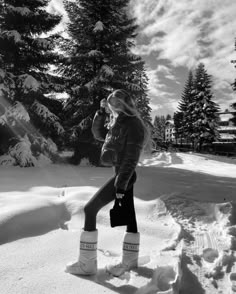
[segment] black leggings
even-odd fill
[[[92,231],[96,230],[96,217],[99,210],[106,205],[115,199],[116,196],[114,184],[116,175],[115,175],[105,183],[95,194],[88,202],[84,208],[85,216],[84,231]],[[130,214],[132,218],[130,223],[127,227],[126,231],[132,233],[137,233],[137,224],[135,210],[134,206],[133,191],[133,185],[136,180],[136,172],[134,172],[128,184],[128,188],[122,201],[126,201],[126,204],[129,208],[131,213]]]

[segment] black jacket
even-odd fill
[[[101,155],[101,159],[102,163],[115,167],[116,177],[115,184],[116,192],[122,192],[126,191],[129,181],[133,174],[138,163],[139,158],[143,147],[145,134],[143,125],[141,121],[136,117],[127,116],[122,113],[118,117],[113,127],[108,130],[105,126],[106,120],[106,114],[100,110],[96,112],[93,120],[92,131],[95,138],[100,141],[104,142],[102,148]]]

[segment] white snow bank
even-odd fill
[[[58,200],[42,199],[37,195],[32,194],[28,195],[25,193],[16,192],[18,193],[7,194],[11,198],[11,203],[8,201],[7,205],[2,205],[1,209],[0,224],[0,228],[1,232],[0,237],[0,244],[31,236],[40,235],[48,232],[54,229],[59,228],[63,221],[68,220],[70,216],[66,210],[64,204]],[[1,205],[4,201],[1,198]]]
[[[45,231],[57,228],[64,224],[65,220],[72,219],[67,225],[70,230],[75,231],[80,231],[83,226],[84,215],[83,208],[85,204],[95,193],[97,188],[85,186],[84,187],[64,188],[59,189],[57,188],[41,187],[35,188],[27,192],[6,192],[0,194],[0,204],[2,209],[2,213],[0,217],[0,226],[1,230],[0,243],[28,236],[40,234],[41,230]],[[151,239],[157,241],[153,248],[156,251],[171,247],[178,239],[180,232],[180,227],[174,222],[172,218],[163,207],[162,203],[155,201],[146,202],[136,198],[136,210],[139,217],[139,227],[140,231],[147,236],[147,240],[143,242],[148,245]],[[99,212],[97,219],[99,226],[110,226],[109,221],[109,210],[113,204],[111,203]]]
[[[140,162],[140,166],[147,166],[168,167],[181,169],[210,174],[210,175],[221,176],[236,178],[236,160],[232,158],[230,161],[230,164],[226,157],[226,163],[222,157],[216,156],[206,157],[201,155],[188,153],[175,153],[163,152],[159,154],[145,159]]]
[[[123,236],[125,228],[110,228],[109,221],[109,210],[112,204],[108,205],[98,213],[97,220],[99,233],[98,248],[98,275],[90,278],[75,277],[64,273],[64,267],[67,262],[77,259],[79,246],[79,233],[83,226],[84,218],[83,206],[113,173],[111,168],[95,168],[86,166],[50,165],[45,168],[34,167],[25,169],[16,167],[0,167],[0,207],[2,212],[0,218],[1,241],[0,252],[1,259],[0,272],[2,286],[1,294],[16,293],[24,293],[24,289],[33,293],[53,293],[62,294],[67,293],[74,294],[82,291],[86,291],[91,294],[106,292],[110,294],[116,292],[139,294],[167,293],[176,294],[174,286],[181,275],[179,264],[181,255],[175,254],[178,250],[173,250],[178,243],[180,236],[185,234],[176,220],[188,231],[189,244],[194,235],[197,241],[185,251],[190,255],[198,249],[196,256],[204,263],[213,258],[212,251],[206,249],[215,244],[219,259],[214,259],[213,272],[223,258],[220,251],[228,244],[228,240],[225,236],[226,232],[227,218],[220,213],[228,210],[226,206],[211,204],[204,202],[223,202],[224,197],[234,199],[235,183],[235,178],[212,175],[213,166],[217,167],[217,162],[210,163],[199,156],[187,154],[182,155],[163,153],[157,158],[143,159],[147,162],[137,168],[138,179],[135,188],[135,202],[138,224],[141,235],[139,266],[137,270],[124,274],[120,279],[109,276],[104,269],[106,264],[120,259]],[[201,279],[193,290],[192,285],[184,285],[183,294],[193,293],[198,294],[202,281]],[[183,274],[187,278],[194,277],[185,256]],[[191,265],[197,274],[199,269],[197,262],[193,258]],[[234,165],[228,164],[223,167],[225,171],[231,172]],[[198,162],[197,171],[195,171],[194,163]],[[70,229],[65,231],[57,228]],[[204,245],[199,249],[198,244]],[[218,162],[218,167],[223,163]]]

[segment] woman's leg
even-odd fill
[[[96,229],[96,217],[99,210],[110,202],[115,199],[115,189],[114,184],[115,180],[115,176],[114,176],[106,182],[95,194],[88,202],[85,206],[84,208],[85,216],[84,230],[87,231],[95,231]]]
[[[129,209],[131,217],[131,220],[129,224],[127,225],[126,232],[133,233],[137,233],[138,231],[136,217],[135,209],[134,204],[133,185],[125,194],[124,201],[126,201],[126,205],[130,208]]]
[[[127,206],[130,212],[131,218],[130,224],[128,225],[127,226],[126,232],[132,233],[136,233],[138,232],[137,225],[135,209],[134,204],[134,184],[136,181],[137,177],[136,172],[134,172],[129,182],[128,189],[126,192],[123,200]]]
[[[128,188],[122,201],[127,207],[129,211],[130,218],[130,222],[127,226],[126,232],[124,236],[122,250],[122,259],[120,263],[116,264],[108,265],[106,268],[108,272],[114,276],[119,276],[123,274],[127,271],[138,266],[139,247],[140,241],[140,233],[138,232],[135,212],[133,194],[133,185],[136,179],[136,174],[134,174],[131,179]]]
[[[130,222],[127,226],[126,232],[124,236],[122,250],[122,259],[120,263],[116,264],[109,265],[105,268],[109,273],[117,277],[125,273],[126,271],[137,267],[138,263],[140,237],[140,235],[138,232],[135,212],[133,194],[133,186],[136,180],[136,173],[135,171],[129,182],[128,188],[122,201],[122,205],[124,205],[128,208],[130,217]]]
[[[68,264],[66,268],[66,272],[73,274],[82,275],[91,275],[96,274],[97,270],[97,246],[98,232],[96,229],[96,217],[97,213],[100,209],[111,201],[115,198],[115,190],[114,186],[115,176],[113,176],[108,182],[103,185],[84,207],[85,215],[85,220],[84,229],[81,234],[80,239],[80,252],[78,261],[73,263]]]

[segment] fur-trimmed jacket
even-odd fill
[[[115,183],[116,193],[124,193],[127,189],[129,181],[133,174],[138,163],[145,139],[145,132],[144,127],[139,118],[132,116],[128,116],[122,113],[117,118],[115,124],[111,128],[107,129],[105,125],[107,116],[104,111],[98,110],[94,117],[92,127],[92,132],[96,140],[104,142],[101,151],[101,162],[105,165],[114,166],[116,175]]]

